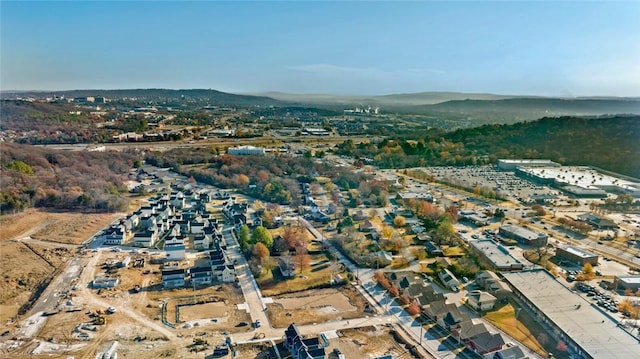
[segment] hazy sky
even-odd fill
[[[280,91],[301,93],[380,94],[427,91],[487,92],[505,94],[580,96],[591,95],[640,96],[640,1],[622,2],[400,2],[219,2],[117,1],[99,2],[45,1],[0,1],[0,89],[5,90],[51,90],[87,88],[209,88],[232,92]]]

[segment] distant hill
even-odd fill
[[[279,92],[256,93],[255,95],[265,96],[283,101],[321,105],[332,105],[341,104],[345,105],[395,106],[413,106],[435,104],[455,100],[463,100],[467,99],[482,100],[492,100],[510,98],[515,96],[510,96],[476,93],[440,92],[427,92],[396,94],[367,96],[361,95],[345,96],[326,94],[295,94]]]
[[[168,89],[119,89],[115,90],[78,90],[43,92],[23,92],[15,93],[3,92],[2,97],[27,97],[31,95],[40,96],[63,96],[72,98],[92,96],[98,96],[113,99],[133,98],[144,101],[165,102],[174,102],[179,101],[190,102],[194,102],[211,105],[224,106],[240,106],[244,107],[259,106],[284,106],[285,104],[278,100],[262,96],[239,95],[208,89],[182,89],[178,90]]]
[[[473,127],[484,124],[497,123],[515,123],[525,121],[532,121],[544,117],[575,116],[594,116],[620,114],[640,114],[640,98],[555,98],[533,97],[522,97],[491,100],[454,100],[435,104],[401,108],[395,110],[400,113],[411,114],[420,114],[444,119],[450,122],[458,123],[460,127]]]
[[[640,98],[596,97],[572,98],[561,98],[501,95],[482,93],[430,92],[395,94],[379,96],[338,96],[323,94],[290,94],[275,92],[262,94],[275,99],[336,110],[341,106],[345,108],[359,106],[379,106],[382,113],[394,113],[408,115],[424,115],[447,123],[446,128],[457,128],[471,127],[491,123],[512,123],[535,120],[547,116],[592,116],[616,114],[640,114]]]

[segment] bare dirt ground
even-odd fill
[[[292,322],[299,324],[307,324],[324,322],[341,318],[345,319],[362,317],[364,309],[366,305],[366,301],[354,287],[350,285],[346,285],[342,287],[317,290],[311,290],[295,293],[291,293],[279,296],[273,298],[274,304],[268,304],[267,314],[273,327],[285,327]]]
[[[80,244],[90,236],[117,218],[126,215],[123,213],[101,213],[93,214],[66,212],[49,212],[36,209],[29,209],[24,212],[12,215],[4,216],[0,219],[0,241],[20,238],[29,236],[39,240],[63,243]]]
[[[146,264],[141,268],[124,268],[110,274],[121,279],[118,288],[97,290],[89,287],[90,280],[96,276],[105,274],[103,263],[122,259],[130,255],[134,258],[139,255],[133,253],[102,251],[97,253],[89,252],[83,256],[84,269],[76,285],[68,284],[72,289],[69,296],[61,302],[71,301],[83,310],[75,312],[62,312],[48,317],[34,341],[16,351],[7,354],[11,358],[51,358],[72,356],[91,359],[113,341],[119,341],[118,356],[124,358],[183,358],[200,357],[190,350],[195,348],[193,340],[197,338],[209,342],[207,353],[214,346],[224,343],[223,331],[234,333],[252,330],[250,326],[237,326],[241,321],[251,322],[250,316],[246,311],[237,309],[237,304],[244,302],[241,290],[232,284],[221,284],[199,289],[187,288],[164,290],[160,286],[159,264]],[[116,313],[105,316],[107,324],[82,327],[92,321],[89,312],[104,311],[110,304],[118,308]],[[199,298],[215,298],[216,302],[180,307],[180,322],[176,323],[176,304],[192,302],[194,297]],[[161,323],[161,305],[163,301],[167,303],[166,320],[176,326],[175,330]],[[138,283],[142,289],[137,293],[131,289]],[[197,346],[199,350],[205,347]],[[0,350],[0,359],[3,354]]]
[[[10,318],[15,317],[18,312],[18,308],[26,302],[38,284],[44,280],[71,257],[76,251],[62,244],[79,244],[90,236],[122,214],[92,214],[48,212],[35,209],[29,209],[24,212],[0,217],[0,262],[3,268],[2,279],[0,283],[0,323],[4,323]],[[37,239],[31,242],[30,238]]]

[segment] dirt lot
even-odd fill
[[[125,213],[107,213],[90,214],[67,212],[48,212],[35,209],[30,209],[14,215],[4,216],[0,219],[0,239],[1,241],[29,236],[33,238],[48,241],[61,243],[80,244],[90,236],[119,217],[123,217]]]
[[[341,318],[345,319],[362,317],[366,301],[354,287],[350,285],[342,286],[344,287],[315,290],[287,294],[274,297],[274,304],[268,304],[267,314],[273,327],[285,327],[292,322],[299,324],[306,324],[317,323]]]
[[[75,249],[64,244],[78,244],[122,214],[91,214],[48,212],[35,209],[29,209],[21,213],[0,217],[0,260],[3,265],[2,281],[0,283],[0,322],[4,323],[8,319],[14,317],[18,312],[18,308],[25,303],[38,284],[44,280],[69,259],[75,253]]]

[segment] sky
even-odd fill
[[[204,88],[236,93],[254,93],[270,91],[348,95],[374,95],[431,91],[475,92],[520,95],[564,96],[640,96],[640,1],[621,2],[459,1],[434,2],[334,1],[239,1],[229,2],[207,1],[183,2],[161,1],[2,1],[0,5],[0,90],[122,89],[129,88]]]

